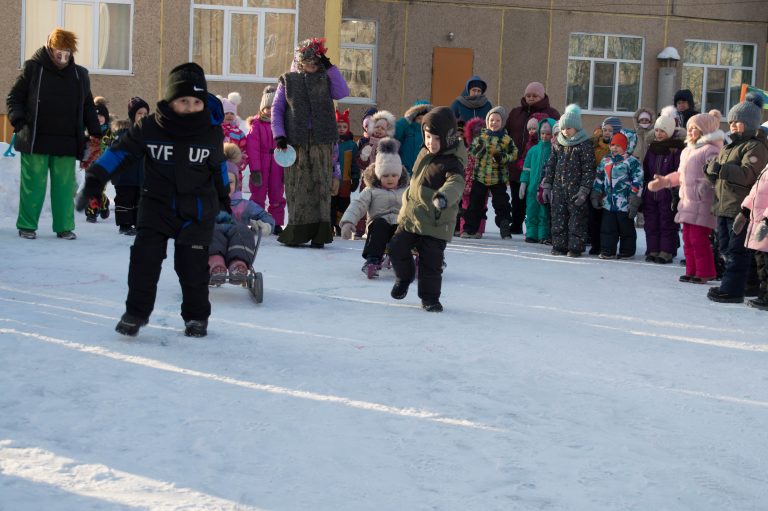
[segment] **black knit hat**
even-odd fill
[[[149,113],[149,106],[147,102],[140,97],[136,96],[132,97],[128,104],[128,116],[131,122],[135,122],[135,116],[139,109],[144,108],[148,111],[146,112]]]
[[[170,102],[178,98],[190,96],[195,97],[206,103],[208,98],[207,89],[207,84],[204,71],[198,64],[190,62],[178,66],[172,69],[169,75],[164,100]]]
[[[109,111],[106,104],[102,102],[96,102],[95,105],[95,109],[97,114],[102,116],[105,118],[105,122],[108,123],[110,122]]]
[[[456,118],[450,108],[442,106],[433,109],[424,116],[422,122],[422,130],[440,138],[440,152],[443,152],[456,146],[460,139],[460,135],[458,131]]]

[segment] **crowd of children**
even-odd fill
[[[415,279],[424,310],[439,313],[445,246],[454,237],[481,239],[490,195],[501,239],[524,232],[524,242],[551,244],[551,254],[579,257],[587,250],[601,259],[624,259],[636,256],[636,217],[642,213],[647,263],[670,264],[678,253],[681,224],[685,270],[679,281],[698,284],[722,279],[706,296],[716,302],[741,303],[745,296],[758,296],[748,304],[768,311],[768,139],[760,124],[762,98],[751,95],[728,112],[729,135],[720,130],[720,112],[697,113],[690,91],[678,91],[674,104],[657,115],[642,107],[633,116],[633,129],[625,129],[619,117],[606,117],[591,136],[583,129],[580,106],[569,104],[562,115],[552,107],[541,83],[529,83],[519,106],[511,112],[486,100],[486,82],[474,75],[450,109],[418,101],[398,121],[390,111],[371,109],[363,116],[361,137],[355,142],[349,111],[334,110],[333,102],[349,93],[340,71],[329,62],[322,40],[310,39],[297,46],[292,69],[262,93],[258,114],[243,121],[238,115],[239,93],[216,97],[208,93],[203,69],[189,62],[171,70],[165,95],[153,114],[148,103],[137,96],[129,101],[126,120],[111,119],[104,97],[92,100],[100,129],[91,136],[80,166],[86,170],[85,184],[75,201],[90,223],[109,216],[109,202],[103,187],[110,179],[115,185],[115,221],[121,234],[136,236],[131,252],[126,311],[115,329],[132,336],[149,320],[168,239],[176,240],[175,265],[182,288],[182,311],[187,335],[206,336],[210,305],[206,288],[226,282],[243,284],[255,256],[254,230],[279,236],[278,241],[290,247],[308,243],[319,249],[336,237],[365,237],[363,273],[374,279],[387,260],[396,274],[390,296],[402,300]],[[286,169],[277,163],[275,154],[295,150],[295,161]],[[243,198],[244,177],[251,197]],[[21,237],[34,238],[21,228]]]

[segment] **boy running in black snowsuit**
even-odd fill
[[[207,335],[207,322],[211,309],[208,299],[208,247],[212,239],[215,217],[221,208],[229,211],[228,180],[223,152],[223,134],[220,127],[221,105],[215,99],[210,103],[203,69],[192,62],[175,67],[170,73],[164,99],[158,102],[156,112],[136,124],[87,170],[85,185],[77,199],[77,209],[82,211],[91,197],[99,197],[105,183],[143,157],[145,162],[145,178],[138,214],[136,239],[131,249],[126,310],[116,327],[116,332],[133,337],[148,320],[154,306],[162,262],[166,258],[167,240],[172,237],[175,241],[174,265],[182,288],[181,315],[185,322],[185,335],[199,337]]]

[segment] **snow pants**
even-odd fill
[[[589,200],[577,207],[571,200],[567,188],[556,186],[552,193],[551,216],[552,224],[551,228],[553,249],[561,251],[571,251],[581,254],[584,250],[587,241],[589,213],[588,208]],[[594,248],[599,249],[599,244]]]
[[[397,224],[390,224],[385,218],[375,218],[367,227],[367,235],[362,255],[364,259],[374,258],[380,261],[383,257],[387,246],[397,229]]]
[[[504,221],[511,223],[511,209],[507,192],[507,187],[505,183],[501,182],[494,185],[485,185],[477,181],[473,181],[470,196],[469,208],[466,213],[464,228],[466,232],[473,234],[477,232],[485,209],[488,195],[490,193],[495,214],[495,222],[497,226],[501,226]]]
[[[244,262],[248,265],[252,264],[255,258],[256,248],[254,234],[247,226],[240,224],[218,224],[214,230],[212,242],[208,249],[208,256],[218,255],[222,255],[228,267],[235,260],[239,260]]]
[[[748,229],[744,228],[740,234],[734,233],[732,229],[734,218],[717,216],[717,234],[720,252],[725,259],[725,268],[720,285],[720,290],[733,296],[744,296],[747,281],[753,259],[751,250],[745,246],[746,237]]]
[[[115,217],[116,225],[121,226],[136,226],[138,213],[138,207],[141,189],[139,186],[125,186],[119,185],[114,187],[116,192],[114,199],[115,205]]]
[[[715,263],[709,236],[711,232],[709,228],[697,225],[683,223],[683,231],[684,253],[686,265],[686,275],[707,278],[712,278],[716,276]]]
[[[549,240],[551,235],[550,230],[550,217],[549,206],[540,204],[536,198],[538,187],[533,187],[527,190],[526,197],[525,237],[536,241]]]
[[[631,257],[635,255],[636,251],[636,247],[637,233],[635,229],[634,219],[630,219],[627,212],[622,212],[602,211],[601,232],[600,237],[601,241],[600,252],[607,255],[616,255],[618,242],[618,254],[622,257]]]
[[[675,213],[672,207],[672,192],[668,188],[655,192],[644,192],[643,199],[644,228],[647,246],[646,255],[664,252],[677,256],[677,248],[679,247],[678,224],[674,222]]]
[[[75,156],[56,156],[41,154],[20,153],[21,164],[19,209],[16,226],[19,229],[36,231],[45,199],[49,170],[51,179],[50,189],[53,231],[57,233],[75,230],[74,209],[74,198],[77,188],[75,176]]]
[[[131,248],[128,282],[129,289],[126,304],[126,312],[140,318],[148,319],[153,311],[157,292],[157,284],[159,280],[163,261],[166,257],[168,236],[150,228],[143,227],[138,230],[133,246]],[[174,259],[174,267],[180,282],[182,293],[181,315],[184,320],[208,320],[211,310],[208,294],[209,273],[208,268],[208,247],[200,245],[183,245],[175,244]]]
[[[425,301],[438,301],[441,293],[442,273],[442,267],[444,252],[447,242],[430,236],[422,235],[398,229],[390,242],[390,256],[397,281],[410,283],[415,279],[416,269],[412,252],[414,248],[418,251],[418,296]]]

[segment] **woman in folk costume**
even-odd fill
[[[287,204],[289,212],[288,224],[277,239],[282,243],[291,246],[297,246],[309,242],[313,248],[321,248],[333,240],[332,228],[329,221],[331,194],[333,147],[338,137],[333,100],[340,100],[349,94],[349,89],[339,70],[327,58],[323,39],[312,38],[301,42],[296,49],[291,71],[280,76],[272,111],[272,130],[278,152],[286,150],[289,143],[296,149],[296,160],[284,173]]]

